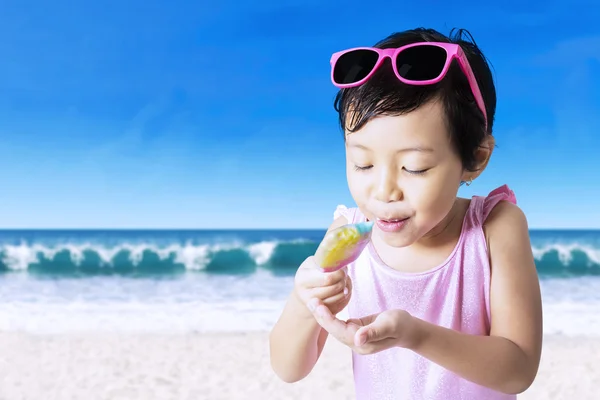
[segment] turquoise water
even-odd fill
[[[268,329],[274,322],[292,286],[295,269],[308,255],[313,254],[324,234],[325,230],[169,231],[72,231],[32,230],[28,231],[0,231],[0,329],[51,332],[94,330],[156,331],[191,331]],[[531,231],[532,247],[542,284],[546,331],[570,334],[600,334],[600,231],[557,231]]]
[[[278,275],[290,275],[305,258],[314,252],[324,234],[323,230],[305,230],[185,231],[90,231],[0,231],[0,272],[26,272],[31,276],[78,277],[82,278],[99,275],[111,275],[145,277],[163,277],[185,274],[224,274],[239,275],[256,273],[260,268]],[[600,231],[557,231],[531,231],[532,247],[540,274],[543,278],[585,276],[600,276]]]

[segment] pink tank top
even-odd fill
[[[404,273],[394,270],[383,263],[370,244],[355,262],[348,266],[348,273],[353,283],[353,294],[347,309],[350,319],[398,308],[406,310],[412,315],[435,324],[470,334],[488,335],[490,331],[490,308],[489,304],[490,270],[486,241],[482,226],[493,207],[501,200],[517,203],[514,194],[506,185],[493,190],[487,197],[474,196],[465,215],[459,240],[455,248],[445,262],[430,270],[420,273]],[[397,348],[370,355],[352,354],[356,396],[356,400],[503,400],[516,399],[515,395],[508,395],[489,389],[466,380],[408,349]],[[365,216],[356,208],[337,207],[334,217],[345,216],[350,223],[365,221]]]

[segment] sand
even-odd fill
[[[0,400],[70,400],[120,399],[135,400],[206,399],[210,400],[263,399],[283,400],[288,399],[354,399],[349,350],[334,340],[330,340],[319,362],[309,377],[297,384],[287,384],[279,381],[270,368],[268,354],[268,333],[163,335],[102,334],[36,335],[20,333],[0,333]],[[600,361],[600,338],[567,338],[554,336],[546,337],[542,363],[538,378],[532,387],[518,398],[541,400],[547,399],[578,400],[597,399],[600,382],[600,369],[595,368]]]

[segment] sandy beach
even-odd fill
[[[252,399],[341,399],[354,399],[349,350],[334,340],[330,340],[318,364],[308,378],[296,384],[286,384],[278,380],[269,366],[268,333],[167,335],[95,334],[36,335],[20,333],[0,333],[0,374],[2,381],[0,392],[0,400],[68,400],[72,399],[101,400],[122,400]],[[600,369],[596,368],[600,357],[600,339],[551,336],[545,338],[542,365],[536,383],[518,399],[542,400],[547,399],[598,399],[597,388],[600,384]]]

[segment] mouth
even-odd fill
[[[384,232],[399,232],[406,224],[410,217],[388,217],[384,218],[377,218],[376,221],[377,226]]]
[[[410,217],[395,217],[381,218],[377,217],[376,219],[381,221],[388,222],[399,222],[407,219]]]

